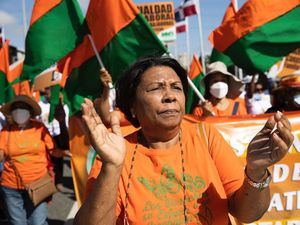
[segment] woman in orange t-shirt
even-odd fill
[[[229,225],[228,212],[243,222],[249,223],[261,217],[268,208],[270,193],[268,185],[270,181],[270,174],[267,169],[271,165],[280,160],[287,152],[293,141],[290,125],[286,117],[278,113],[270,118],[263,129],[248,146],[247,165],[245,171],[239,160],[221,136],[213,127],[203,123],[194,123],[182,120],[185,113],[185,101],[188,90],[187,73],[174,58],[162,57],[152,57],[140,60],[130,67],[119,80],[116,87],[117,105],[131,123],[140,129],[124,139],[122,135],[118,116],[111,116],[112,134],[108,131],[93,107],[93,103],[87,99],[83,105],[83,118],[87,126],[89,138],[99,157],[95,164],[89,180],[89,191],[86,199],[75,217],[74,225],[117,225],[125,224],[136,225],[163,224],[194,225],[198,224],[209,225]],[[277,124],[276,132],[272,132]]]
[[[42,177],[47,173],[49,165],[47,154],[50,153],[57,157],[62,157],[62,151],[56,150],[52,138],[48,132],[47,128],[41,123],[32,119],[41,113],[41,107],[32,99],[25,95],[19,95],[0,109],[4,115],[8,115],[12,117],[13,123],[4,127],[0,134],[0,161],[4,161],[4,168],[1,179],[1,193],[7,209],[9,222],[13,225],[43,225],[47,224],[47,211],[46,200],[35,207],[33,205],[29,198],[24,186],[25,185]],[[16,168],[11,165],[11,160]],[[21,177],[22,181],[20,180],[19,176]]]
[[[244,86],[242,82],[230,73],[228,72],[225,64],[221,62],[214,62],[208,66],[208,72],[205,77],[201,81],[201,85],[205,87],[205,99],[208,99],[200,105],[196,106],[194,110],[193,109],[193,114],[200,117],[217,116],[245,115],[247,114],[247,112],[244,100],[238,97],[242,92]]]

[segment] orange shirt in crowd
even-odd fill
[[[233,151],[214,127],[211,125],[203,123],[195,123],[188,121],[182,121],[182,135],[183,153],[185,173],[187,217],[189,225],[200,224],[208,224],[213,225],[228,224],[228,197],[241,187],[244,179],[243,166]],[[133,225],[164,224],[184,224],[183,203],[184,194],[183,187],[182,161],[180,143],[169,149],[148,149],[138,143],[137,150],[133,164],[132,175],[130,181],[128,208],[127,208],[129,224]],[[132,157],[137,141],[137,132],[126,137],[126,145],[127,151],[118,189],[118,193],[116,213],[118,217],[117,224],[123,224],[125,199],[127,188],[129,172],[132,162]],[[99,173],[101,168],[101,161],[97,159],[90,173],[87,188],[87,194],[91,191],[92,185]],[[204,130],[207,138],[203,138],[203,131]]]
[[[9,155],[12,159],[25,184],[29,183],[40,178],[41,177],[46,174],[48,162],[46,154],[46,150],[52,150],[54,147],[54,143],[46,127],[41,123],[33,120],[31,121],[33,128],[21,130],[17,125],[11,125],[9,130],[9,126],[4,127],[0,134],[0,149],[4,151],[5,156]],[[1,184],[3,186],[11,188],[25,188],[18,186],[18,181],[16,177],[15,172],[11,166],[10,166],[8,161],[4,161],[4,169],[2,173]]]
[[[226,99],[229,101],[229,105],[228,106],[225,110],[221,110],[219,109],[215,106],[213,106],[213,111],[216,117],[217,116],[229,116],[233,115],[234,108],[235,102],[238,102],[238,107],[237,111],[235,115],[247,115],[247,110],[244,101],[244,99],[238,98],[234,100],[230,99]],[[203,113],[201,106],[196,106],[193,112],[194,115],[201,117]]]

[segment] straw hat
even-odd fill
[[[26,95],[16,95],[12,101],[7,103],[1,107],[0,111],[4,114],[6,115],[10,115],[11,113],[11,108],[12,104],[16,103],[17,102],[21,102],[25,103],[30,106],[33,110],[34,114],[34,116],[40,115],[41,113],[41,109],[37,102],[30,97]]]
[[[227,97],[233,99],[237,98],[242,92],[244,89],[244,83],[239,79],[229,72],[228,71],[226,65],[222,62],[219,61],[212,63],[208,66],[206,75],[203,78],[200,82],[201,85],[205,87],[207,85],[205,85],[208,80],[207,78],[209,78],[213,76],[213,74],[220,73],[224,75],[228,78],[228,92]]]

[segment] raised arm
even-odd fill
[[[287,153],[293,141],[293,136],[291,132],[291,126],[287,118],[278,112],[268,120],[263,128],[254,138],[249,145],[247,155],[247,163],[245,171],[245,180],[243,186],[230,197],[229,204],[229,209],[232,215],[233,215],[242,222],[249,223],[257,220],[262,217],[268,208],[270,201],[270,190],[267,184],[268,182],[268,173],[267,168],[281,160]]]
[[[120,175],[122,170],[124,160],[126,152],[125,145],[125,141],[121,133],[119,121],[118,117],[112,116],[111,119],[111,123],[112,133],[109,133],[94,109],[91,101],[86,99],[84,104],[82,105],[83,113],[83,118],[87,126],[88,135],[92,145],[102,160],[102,167],[100,173],[95,182],[93,190],[79,210],[74,221],[74,225],[111,225],[116,223],[115,211],[117,198],[117,193]]]
[[[98,106],[99,112],[99,114],[104,125],[108,126],[110,122],[110,117],[111,117],[110,113],[110,109],[109,96],[110,90],[109,83],[112,83],[112,79],[110,75],[105,69],[101,69],[100,72],[99,76],[102,83],[103,91],[101,97],[101,101],[100,101]]]

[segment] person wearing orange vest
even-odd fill
[[[193,112],[193,114],[199,117],[218,116],[244,115],[246,115],[247,111],[245,105],[244,99],[240,99],[239,96],[243,91],[244,85],[240,80],[233,75],[227,71],[227,66],[223,63],[218,61],[213,63],[208,66],[208,70],[207,74],[203,77],[201,81],[201,85],[205,87],[205,93],[204,98],[208,99],[200,105],[196,106]]]

